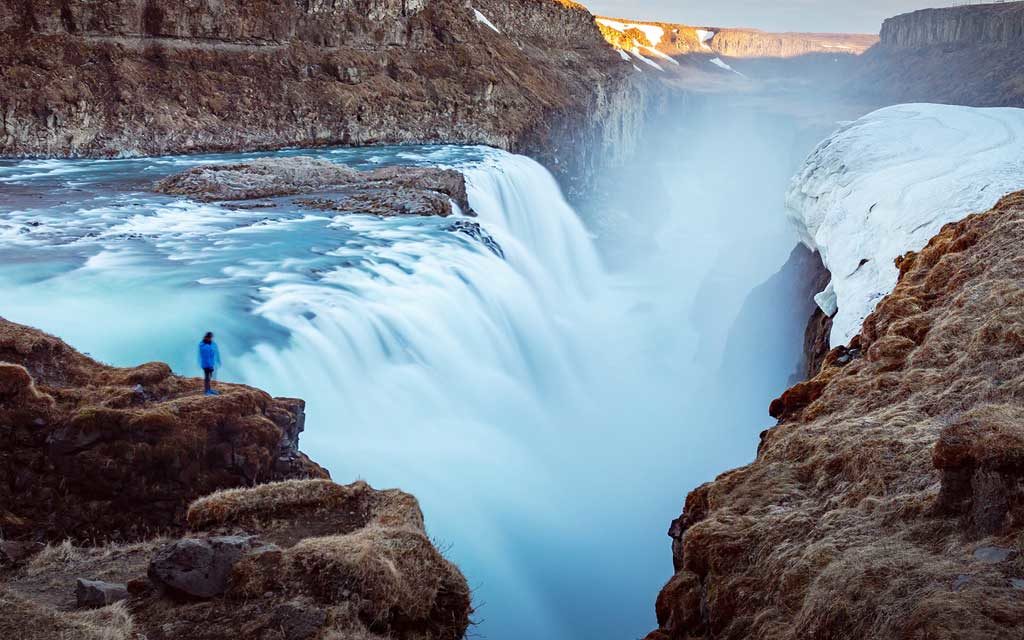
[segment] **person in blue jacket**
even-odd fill
[[[215,370],[220,367],[221,361],[218,347],[214,341],[212,332],[207,332],[198,346],[198,352],[199,366],[204,370],[204,389],[205,395],[219,395],[219,392],[212,389],[212,381]]]

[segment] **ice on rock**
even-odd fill
[[[876,304],[896,286],[898,273],[893,260],[906,252],[920,250],[946,224],[989,209],[1005,194],[1024,188],[1024,108],[979,108],[924,104],[907,104],[881,109],[841,128],[815,150],[793,180],[787,196],[787,212],[805,245],[819,252],[833,279],[827,290],[815,298],[825,313],[835,313],[831,338],[832,347],[846,343],[860,331],[864,319],[874,310]]]

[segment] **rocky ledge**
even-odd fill
[[[454,202],[462,213],[472,215],[463,174],[451,169],[410,167],[390,167],[369,171],[359,171],[344,165],[308,157],[301,156],[286,158],[265,158],[242,163],[198,166],[161,180],[153,188],[158,192],[171,195],[179,195],[203,201],[236,201],[302,194],[329,194],[329,197],[294,200],[298,206],[383,216],[406,215],[452,215]]]
[[[223,394],[214,398],[202,395],[202,381],[175,376],[164,363],[150,363],[124,370],[100,364],[46,333],[0,319],[0,534],[6,540],[127,539],[180,527],[187,505],[197,497],[220,489],[289,478],[328,477],[327,473],[298,450],[298,437],[304,426],[304,402],[294,399],[275,399],[261,391],[240,385],[222,385]]]
[[[993,210],[947,226],[922,250],[898,259],[899,283],[865,321],[861,333],[848,345],[831,350],[817,376],[788,390],[770,409],[781,423],[763,434],[756,461],[693,491],[670,531],[676,572],[656,602],[659,626],[649,640],[704,638],[999,638],[1024,635],[1024,493],[1024,290],[1024,263],[1019,256],[1024,237],[1024,192],[1005,197]]]
[[[284,482],[219,492],[196,501],[187,510],[188,533],[181,538],[160,538],[132,544],[77,547],[67,543],[42,550],[18,568],[1,574],[0,589],[0,636],[30,640],[64,637],[82,640],[176,639],[219,640],[250,638],[265,640],[406,639],[458,640],[465,634],[472,610],[468,585],[458,569],[438,552],[425,534],[422,514],[414,497],[399,491],[376,491],[364,483],[342,486],[323,479]]]
[[[430,543],[416,499],[397,490],[377,491],[362,482],[341,487],[297,449],[304,408],[302,400],[276,399],[248,386],[220,384],[221,396],[203,396],[201,380],[176,377],[164,363],[151,363],[124,370],[100,364],[43,332],[0,319],[0,609],[0,637],[27,640],[231,639],[290,640],[459,639],[465,634],[473,608],[465,577]]]

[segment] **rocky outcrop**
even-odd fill
[[[0,533],[6,540],[127,539],[180,528],[186,507],[195,498],[219,489],[290,478],[327,477],[327,473],[298,450],[298,437],[304,426],[304,402],[292,399],[275,399],[261,391],[239,385],[221,385],[222,394],[213,398],[202,395],[202,381],[175,376],[164,363],[150,363],[126,370],[103,365],[78,352],[60,340],[36,330],[0,319]]]
[[[916,11],[886,20],[882,27],[881,42],[865,55],[858,71],[852,77],[846,92],[882,103],[915,102],[934,102],[975,106],[1024,106],[1024,4],[1013,2],[1002,4],[973,5]]]
[[[881,44],[888,48],[912,48],[956,44],[974,46],[980,43],[997,43],[1010,44],[1024,40],[1024,4],[1017,2],[992,4],[921,10],[887,19],[883,23],[881,31]]]
[[[462,213],[472,215],[463,174],[451,169],[412,167],[390,167],[364,172],[340,164],[308,157],[300,156],[284,158],[265,158],[242,163],[202,165],[165,178],[155,185],[154,190],[164,194],[185,196],[202,201],[235,201],[301,194],[329,193],[331,198],[294,200],[300,206],[376,215],[452,215],[454,202]]]
[[[340,2],[259,1],[188,2],[49,0],[7,3],[0,6],[0,155],[113,156],[357,144],[431,142],[485,144],[531,154],[564,177],[585,176],[587,167],[630,152],[631,132],[645,106],[642,85],[603,40],[585,8],[559,0],[480,1],[473,6],[458,0],[363,0]],[[496,29],[475,17],[479,10]]]
[[[1024,527],[1019,488],[1024,480],[1022,411],[1024,351],[1024,264],[1019,256],[1024,237],[1024,192],[1003,198],[992,211],[946,225],[927,246],[898,260],[899,283],[865,321],[861,333],[848,345],[831,350],[818,376],[789,390],[772,406],[780,425],[764,432],[755,463],[727,473],[692,492],[671,531],[676,572],[657,599],[658,630],[648,636],[652,640],[695,638],[957,638],[1016,637],[1024,633],[1024,578],[1020,542]]]
[[[116,640],[138,637],[165,640],[187,637],[202,640],[253,638],[284,640],[326,640],[331,638],[459,640],[464,635],[473,612],[467,582],[458,569],[438,552],[426,535],[421,512],[415,498],[397,490],[378,491],[361,482],[344,487],[323,479],[275,483],[215,493],[194,502],[187,511],[188,532],[184,537],[97,547],[52,546],[36,555],[24,571],[0,575],[0,602],[5,608],[0,620],[0,636],[34,639],[61,637]],[[78,580],[90,587],[117,591],[118,583],[127,584],[127,600],[90,612],[75,611],[75,602],[54,592],[84,573],[105,580]]]

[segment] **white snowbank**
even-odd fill
[[[653,47],[657,47],[664,36],[664,29],[654,25],[650,25],[630,23],[625,23],[605,18],[596,18],[597,22],[620,32],[624,32],[630,29],[636,29],[643,32]]]
[[[485,25],[493,30],[498,33],[501,33],[499,29],[482,13],[478,10],[473,8],[477,21]]]
[[[709,42],[713,39],[717,32],[701,29],[697,29],[696,34],[699,40],[701,47],[706,50],[710,50]]]
[[[617,50],[621,58],[626,61],[631,61],[630,57],[625,51],[621,50]]]
[[[1024,109],[1007,108],[989,109],[927,104],[906,104],[879,110],[841,128],[815,150],[795,178],[787,195],[788,214],[809,249],[820,251],[824,264],[834,275],[828,289],[816,298],[826,313],[838,306],[830,339],[833,346],[845,344],[860,331],[864,319],[895,286],[898,274],[893,259],[909,251],[921,249],[945,224],[991,208],[1003,195],[1024,188]]]

